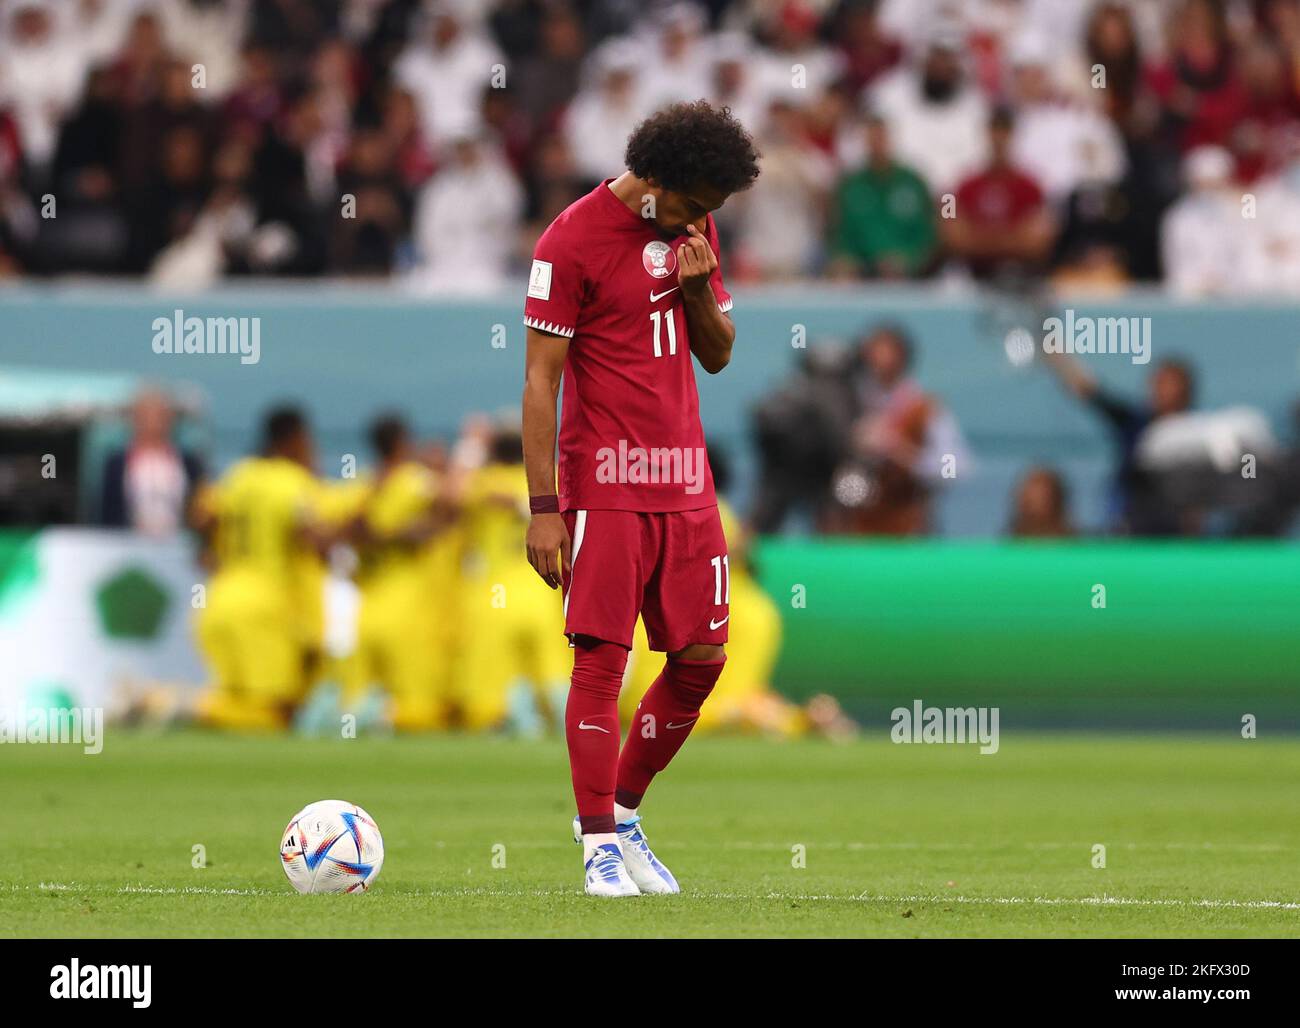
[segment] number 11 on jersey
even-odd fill
[[[666,328],[669,350],[669,357],[677,354],[677,343],[675,329],[675,321],[673,308],[666,311],[651,311],[650,316],[653,326],[653,339],[654,357],[663,357],[661,338],[661,325]]]

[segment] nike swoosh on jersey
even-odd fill
[[[660,293],[655,293],[652,289],[650,293],[650,301],[654,302],[668,295],[680,287],[673,287]]]
[[[581,730],[595,730],[603,732],[606,734],[611,734],[609,730],[600,726],[594,725],[589,725],[585,723],[585,720],[581,720],[578,727]]]
[[[689,727],[697,719],[691,719],[690,721],[680,724],[674,724],[670,722],[666,724],[666,728],[671,729],[679,729]]]
[[[719,621],[710,620],[710,630],[715,630],[720,627],[728,621],[730,616],[729,614]]]

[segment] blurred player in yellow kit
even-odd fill
[[[523,471],[522,441],[518,427],[498,427],[491,436],[485,464],[472,473],[465,490],[463,513],[466,555],[462,584],[464,660],[457,678],[466,727],[477,729],[499,726],[509,718],[515,728],[528,732],[541,730],[538,708],[559,719],[573,666],[569,649],[555,643],[564,630],[561,601],[521,556],[530,515],[527,481]]]
[[[283,729],[309,687],[321,640],[321,578],[311,570],[319,567],[327,540],[317,514],[321,488],[312,470],[315,450],[306,420],[298,409],[285,407],[272,411],[265,422],[263,452],[238,463],[196,500],[195,522],[206,542],[206,555],[215,565],[197,625],[199,642],[212,674],[212,686],[198,703],[200,720],[219,727],[250,729]]]
[[[427,603],[435,622],[435,640],[440,655],[435,678],[435,692],[444,699],[448,711],[455,700],[455,687],[461,672],[463,616],[461,599],[464,550],[464,526],[459,514],[460,497],[463,490],[465,471],[441,442],[426,442],[419,447],[418,458],[434,475],[441,484],[449,523],[429,541],[424,561]]]
[[[448,723],[451,699],[446,693],[445,667],[450,657],[440,644],[438,614],[440,598],[432,591],[431,560],[434,540],[447,529],[453,512],[442,479],[416,457],[409,430],[398,416],[383,416],[371,426],[370,438],[380,462],[352,534],[360,555],[358,582],[361,592],[356,654],[351,664],[345,706],[353,705],[368,686],[379,685],[390,695],[392,726],[401,731],[420,731],[443,727]]]

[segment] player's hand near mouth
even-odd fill
[[[688,224],[685,231],[689,237],[678,249],[679,271],[679,281],[684,297],[712,296],[708,278],[718,266],[717,259],[704,234],[693,224]]]
[[[688,324],[691,350],[707,373],[715,374],[725,368],[730,361],[735,332],[731,318],[720,309],[709,280],[718,267],[718,260],[704,234],[693,224],[687,224],[688,239],[678,247],[677,254],[679,267],[678,280],[681,288],[684,308]]]

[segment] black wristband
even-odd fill
[[[559,513],[559,509],[558,496],[553,495],[534,496],[530,496],[529,502],[530,506],[530,512],[534,514]]]

